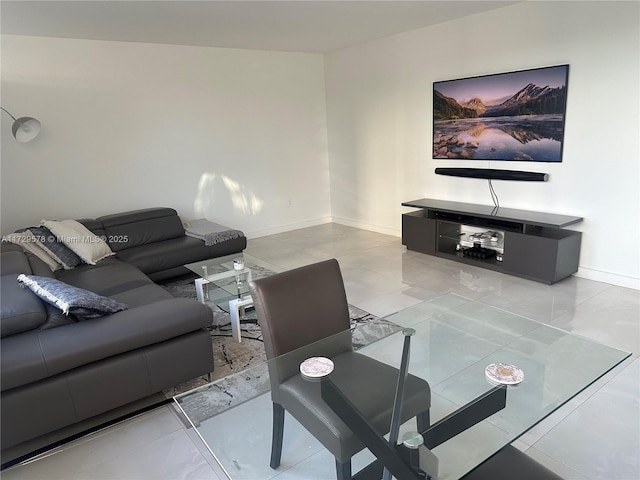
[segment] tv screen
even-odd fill
[[[568,65],[541,68],[453,80],[433,82],[433,159],[492,160],[546,162],[561,162],[562,158],[567,92]]]

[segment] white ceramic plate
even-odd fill
[[[310,379],[320,379],[330,374],[334,368],[334,363],[329,358],[323,357],[312,357],[307,359],[300,364],[300,371],[303,377]]]
[[[485,374],[488,380],[491,382],[502,385],[516,385],[522,382],[524,378],[524,374],[522,370],[516,366],[503,363],[495,363],[487,366],[485,370]]]

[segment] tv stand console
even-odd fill
[[[575,273],[578,269],[581,240],[581,232],[563,228],[583,221],[579,217],[429,199],[420,199],[401,204],[407,207],[413,207],[419,209],[402,215],[402,242],[408,249],[545,283],[552,284]]]

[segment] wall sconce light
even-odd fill
[[[30,117],[21,117],[17,119],[3,107],[0,107],[0,109],[9,115],[13,119],[12,132],[15,139],[20,143],[25,143],[30,141],[37,136],[41,128],[41,123],[37,119]]]

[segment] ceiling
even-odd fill
[[[378,38],[433,25],[517,3],[517,1],[451,0],[444,1],[364,0],[339,0],[317,1],[312,0],[280,1],[265,0],[257,1],[191,1],[187,0],[159,1],[154,0],[120,1],[81,0],[57,1],[1,0],[0,5],[0,31],[4,34],[184,45],[320,53],[326,53]]]

